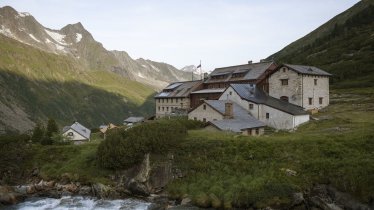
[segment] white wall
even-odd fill
[[[299,116],[294,116],[294,125],[297,126],[298,126],[304,123],[309,121],[310,119],[309,115],[297,115]]]
[[[223,115],[205,103],[203,103],[188,114],[188,119],[194,120],[195,118],[200,121],[203,121],[204,117],[206,120],[206,122],[216,120],[221,120],[223,119]],[[205,110],[203,109],[204,105],[206,105],[206,109]]]
[[[70,129],[63,133],[62,135],[63,135],[74,141],[81,141],[90,140],[86,138],[81,135],[72,129],[70,127]],[[68,136],[68,135],[71,131],[73,134],[73,136]]]
[[[230,87],[226,89],[226,90],[221,96],[219,99],[220,100],[230,100],[236,103],[248,111],[250,115],[251,115],[257,119],[259,119],[259,114],[261,110],[259,109],[261,109],[260,105],[251,102],[245,101],[247,100],[242,100],[240,96],[236,93],[232,87]],[[249,108],[249,104],[253,104],[253,108],[251,111]],[[231,96],[230,94],[231,91]]]

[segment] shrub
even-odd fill
[[[45,130],[42,124],[38,123],[34,128],[32,133],[31,140],[33,143],[40,142],[41,142],[42,139],[44,135],[45,131]]]
[[[146,153],[166,154],[169,150],[177,145],[179,141],[183,140],[187,133],[187,128],[177,121],[172,120],[170,121],[162,120],[156,122],[148,123],[133,127],[126,130],[124,129],[113,129],[113,131],[109,132],[106,139],[99,145],[97,154],[99,163],[102,167],[112,169],[122,169],[127,168],[141,161],[143,157]]]

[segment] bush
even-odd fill
[[[133,127],[126,130],[124,129],[113,129],[113,131],[109,132],[106,139],[99,145],[97,154],[99,163],[102,167],[110,169],[122,169],[127,168],[141,161],[144,155],[148,153],[165,154],[172,148],[176,146],[180,141],[184,139],[187,134],[187,130],[186,127],[174,120],[167,121],[165,120],[149,123],[148,123]]]

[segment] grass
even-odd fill
[[[259,137],[247,137],[224,133],[211,132],[203,130],[194,130],[189,132],[189,136],[175,152],[176,163],[180,169],[186,173],[186,178],[175,181],[169,185],[168,190],[174,198],[181,199],[188,194],[196,204],[203,207],[211,206],[225,208],[237,207],[246,208],[254,207],[259,208],[270,206],[281,208],[290,204],[292,193],[296,192],[305,191],[315,184],[331,184],[343,192],[347,192],[364,202],[368,202],[374,198],[374,144],[372,140],[374,137],[373,88],[368,88],[362,91],[355,89],[334,91],[332,100],[334,103],[320,113],[314,116],[318,120],[307,123],[294,132],[278,132],[270,135]],[[287,176],[285,172],[286,168],[297,172],[297,176]],[[347,103],[345,99],[351,99]],[[350,97],[346,98],[347,93]]]
[[[373,88],[362,89],[338,89],[331,92],[331,105],[321,112],[313,116],[317,119],[301,126],[294,132],[275,132],[268,135],[257,137],[248,137],[222,132],[212,132],[204,130],[189,130],[187,137],[168,151],[174,155],[174,167],[180,169],[185,176],[181,179],[176,179],[167,186],[167,191],[172,198],[179,199],[189,196],[195,204],[201,207],[209,207],[230,209],[235,207],[246,208],[264,208],[268,206],[275,208],[286,208],[292,203],[292,194],[296,192],[306,192],[315,184],[329,184],[341,191],[347,192],[363,202],[368,203],[374,199],[374,106]],[[98,145],[103,140],[95,133],[91,142],[81,145],[53,146],[44,146],[34,145],[29,163],[40,168],[41,175],[46,179],[60,178],[63,173],[68,173],[75,179],[83,183],[91,183],[98,182],[113,184],[109,177],[115,172],[98,167],[96,159],[96,153]],[[166,154],[159,153],[151,155],[153,164],[166,159]],[[286,170],[296,171],[296,176],[287,175]]]

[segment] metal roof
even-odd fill
[[[192,81],[182,82],[177,83],[181,85],[179,85],[173,89],[165,89],[161,92],[156,95],[155,98],[164,98],[183,97],[188,97],[190,93],[197,89],[202,83],[201,79],[196,81]],[[170,87],[171,85],[167,86]],[[172,86],[174,84],[173,82]]]
[[[288,64],[284,64],[284,66],[289,67],[289,68],[294,70],[299,73],[304,74],[312,75],[325,76],[332,76],[332,74],[326,72],[316,67],[312,66],[294,65]]]
[[[129,123],[136,123],[144,121],[144,117],[130,117],[126,119],[125,118],[124,122]]]
[[[253,85],[245,84],[231,84],[230,86],[235,90],[241,98],[254,103],[259,104],[264,104],[271,107],[293,115],[307,115],[308,113],[301,107],[279,99],[277,99],[266,94],[265,92]]]
[[[79,123],[77,122],[74,123],[70,126],[65,126],[63,129],[63,133],[64,133],[70,129],[74,130],[75,131],[84,137],[88,139],[90,138],[91,130],[85,127]]]
[[[233,119],[229,119],[210,121],[213,124],[217,127],[222,130],[227,130],[236,132],[240,132],[242,129],[253,128],[262,127],[266,124],[258,120],[249,114],[248,111],[243,108],[239,105],[234,102],[225,100],[205,100],[204,102],[223,115],[225,112],[225,105],[228,101],[229,102],[233,104]]]
[[[239,73],[243,73],[247,72],[244,77],[239,78],[241,79],[235,78],[235,80],[256,80],[260,78],[265,72],[273,63],[274,62],[260,62],[258,63],[254,63],[227,67],[217,68],[211,73],[209,77],[204,83],[225,82],[227,82],[231,80],[232,76],[232,74]],[[212,76],[216,76],[218,75],[229,75],[224,79],[222,79],[218,80],[211,77]]]
[[[165,88],[163,89],[167,90],[170,90],[175,88],[183,84],[178,82],[177,83],[173,83],[168,86]]]
[[[223,88],[219,89],[204,89],[192,92],[191,93],[191,94],[195,94],[210,93],[223,93],[225,90],[225,88],[221,89]]]
[[[260,124],[261,122],[257,120],[256,122],[246,120],[238,119],[226,119],[222,120],[218,120],[212,121],[209,122],[221,130],[227,131],[238,132],[236,133],[240,132],[245,129],[255,128],[264,127],[265,125],[264,123]]]

